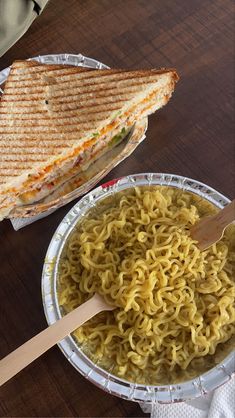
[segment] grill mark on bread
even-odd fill
[[[20,119],[14,121],[14,125],[12,126],[9,124],[3,122],[0,126],[0,133],[3,134],[16,133],[20,131],[23,133],[30,133],[35,134],[40,132],[41,128],[42,132],[47,131],[48,134],[53,131],[57,132],[59,128],[61,134],[68,131],[73,126],[76,131],[82,127],[88,131],[99,129],[99,124],[104,118],[100,117],[103,115],[103,111],[97,114],[94,112],[92,119],[89,119],[84,116],[78,116],[74,117],[62,118],[57,122],[54,118],[52,122],[50,119],[39,119],[37,124],[37,120],[24,120],[24,124],[22,124]],[[108,119],[107,117],[104,119]]]
[[[49,110],[45,109],[45,105],[43,106],[40,102],[40,107],[36,101],[31,103],[31,105],[23,106],[17,106],[17,108],[12,108],[13,104],[11,101],[11,105],[7,104],[4,108],[3,112],[0,106],[0,115],[5,115],[9,116],[7,119],[10,119],[9,111],[10,109],[13,115],[15,120],[15,115],[21,114],[21,112],[28,112],[27,117],[32,118],[30,117],[39,114],[39,116],[43,115],[48,115],[50,109],[51,110],[57,112],[66,112],[75,111],[77,112],[82,109],[86,109],[86,106],[82,106],[78,108],[78,104],[74,104],[74,100],[71,101],[66,103],[62,101],[55,104],[51,104]],[[119,99],[119,101],[111,100],[106,103],[109,104],[116,103],[116,105],[126,102],[126,99]],[[93,98],[93,102],[87,106],[88,109],[95,106],[97,107],[106,104],[105,101],[99,105],[95,103]],[[27,111],[30,109],[34,109],[36,111],[29,112]],[[18,108],[21,110],[17,112]]]
[[[55,79],[56,83],[53,83],[53,77],[51,77],[51,86],[55,86],[59,83],[64,83],[60,86],[60,90],[68,91],[68,87],[72,89],[74,85],[84,87],[88,87],[93,85],[97,86],[105,84],[108,80],[108,83],[124,82],[133,79],[133,75],[129,73],[115,73],[111,76],[102,69],[101,73],[106,73],[99,76],[82,78],[77,76],[71,79],[71,77],[67,80],[62,77],[58,77]],[[43,87],[47,86],[49,80],[40,79],[40,86],[36,79],[36,81],[23,86],[21,79],[19,89],[24,91],[19,91],[18,95],[27,93],[29,89],[29,92],[34,87],[35,92],[38,93],[44,92]],[[6,91],[8,95],[15,95],[15,88],[14,84],[18,81],[12,81],[13,87],[10,86],[11,80],[8,81],[5,91]],[[138,79],[144,78],[147,80],[156,79],[156,75],[154,73],[148,75],[148,77],[144,74],[139,74]],[[10,92],[14,89],[13,93]],[[66,86],[67,83],[70,86]],[[88,80],[88,82],[85,81]]]
[[[8,140],[12,138],[10,138],[11,136],[14,141],[14,137],[19,140],[24,140],[29,141],[27,140],[36,141],[34,142],[44,140],[44,145],[42,146],[46,146],[45,141],[66,141],[70,142],[70,137],[72,141],[73,140],[78,140],[82,138],[86,134],[88,134],[88,130],[87,132],[78,136],[78,134],[76,133],[69,133],[69,139],[66,132],[60,134],[57,132],[52,132],[47,136],[45,132],[41,133],[37,132],[37,134],[35,137],[35,133],[29,133],[31,132],[25,133],[19,133],[19,132],[14,134],[10,133],[7,133],[3,136]],[[23,142],[22,145],[23,147]]]
[[[25,75],[26,77],[34,75],[38,73],[42,73],[46,72],[46,73],[54,71],[62,72],[64,71],[71,70],[72,72],[83,73],[81,72],[86,72],[90,69],[89,68],[70,65],[52,64],[41,64],[36,61],[20,61],[16,62],[16,60],[11,67],[11,75],[17,75],[22,76],[23,80]],[[32,66],[31,64],[32,62],[36,63]]]
[[[145,74],[145,76],[152,74],[158,75],[165,74],[169,72],[175,72],[175,69],[151,69],[147,70],[115,69],[93,69],[89,68],[68,66],[52,65],[46,65],[47,68],[45,68],[45,64],[41,65],[41,64],[32,67],[28,67],[28,63],[22,62],[20,63],[24,68],[20,68],[18,69],[13,66],[10,75],[13,79],[16,74],[16,79],[20,76],[21,80],[23,81],[38,75],[40,76],[44,73],[48,73],[53,74],[59,77],[61,76],[59,75],[76,74],[76,73],[82,78],[87,78],[87,74],[91,78],[97,75],[102,77],[106,74],[122,73],[124,74],[131,73],[133,78],[137,77],[141,74]],[[24,74],[27,69],[27,72],[25,77],[21,74]]]
[[[92,130],[99,130],[99,122],[103,121],[100,117],[99,119],[94,119],[90,121],[86,121],[86,118],[82,118],[84,119],[80,121],[74,121],[63,123],[59,123],[55,125],[51,124],[44,125],[40,124],[36,125],[32,122],[27,124],[21,125],[16,125],[16,123],[13,127],[6,125],[0,125],[0,134],[5,135],[13,134],[17,135],[18,133],[25,134],[30,134],[34,136],[40,134],[46,133],[48,135],[53,134],[51,133],[57,134],[57,137],[68,132],[74,131],[74,133],[80,132],[81,128],[85,130],[92,135]],[[85,133],[80,135],[84,135]]]
[[[14,120],[18,120],[15,116],[16,114],[20,114],[27,111],[29,107],[32,108],[35,104],[35,111],[31,113],[23,114],[23,117],[24,120],[31,119],[38,114],[41,119],[58,119],[58,115],[54,117],[50,114],[54,112],[60,111],[64,113],[75,112],[72,114],[77,115],[77,112],[83,109],[88,109],[94,107],[98,108],[104,105],[109,104],[114,102],[121,107],[124,102],[126,102],[126,97],[127,95],[131,95],[135,96],[135,94],[138,90],[131,91],[119,92],[110,96],[110,91],[106,94],[102,95],[97,94],[95,97],[90,97],[87,101],[87,106],[85,100],[78,102],[85,104],[77,106],[77,100],[74,104],[74,98],[78,96],[72,96],[73,98],[71,101],[63,101],[66,99],[62,99],[61,102],[56,101],[56,105],[53,98],[49,103],[51,111],[48,116],[49,111],[45,107],[45,105],[43,109],[43,104],[38,105],[40,104],[36,101],[32,101],[28,106],[21,106],[18,104],[16,109],[15,107],[11,108],[12,107],[13,102],[10,103],[6,102],[5,103],[4,109],[0,110],[0,114],[9,116],[5,119],[9,119],[12,117],[9,113],[9,107],[14,114]],[[121,99],[116,98],[120,96],[124,96],[125,98]],[[20,112],[15,112],[19,109],[23,110]],[[95,100],[99,100],[98,104],[95,103]],[[43,114],[48,117],[41,117],[42,114]],[[165,87],[169,87],[169,82]],[[70,113],[68,117],[71,117]],[[22,118],[18,119],[22,120]]]
[[[14,97],[14,102],[21,102],[37,100],[41,100],[45,99],[46,94],[50,96],[55,100],[58,98],[61,99],[62,96],[65,102],[67,97],[75,96],[74,92],[76,91],[77,96],[97,92],[97,84],[90,83],[86,85],[82,84],[76,88],[72,87],[68,89],[59,88],[58,89],[56,85],[51,87],[51,92],[44,89],[40,92],[33,93],[29,94],[29,91],[26,97],[25,92],[12,94],[2,95],[2,102],[12,101],[11,95]],[[127,94],[131,91],[131,88],[136,86],[140,87],[143,92],[147,86],[157,83],[153,81],[144,83],[141,80],[133,82],[131,86],[128,83],[131,78],[129,78],[122,81],[120,79],[121,86],[118,86],[120,90]],[[115,91],[117,85],[117,81],[113,80],[107,86],[102,83],[99,84],[102,86],[102,91],[111,92]],[[61,91],[67,91],[65,96],[61,95],[61,93]],[[68,92],[72,90],[71,94]]]
[[[112,114],[112,112],[114,112],[120,109],[122,104],[123,104],[123,101],[122,101],[118,103],[116,102],[110,102],[109,104],[109,108],[108,112],[105,104],[96,105],[96,103],[92,104],[94,105],[89,106],[89,111],[88,113],[84,105],[81,109],[77,108],[77,109],[72,109],[73,113],[76,110],[76,118],[85,117],[83,116],[88,114],[93,116],[92,117],[93,119],[94,115],[105,114],[106,114],[107,118],[109,118]],[[65,119],[60,114],[65,112],[60,112],[59,114],[57,111],[57,117],[52,120]],[[9,120],[10,121],[11,119],[2,119],[1,117],[0,121],[4,122]],[[52,111],[48,111],[48,114],[54,112]],[[90,119],[86,118],[86,120],[92,120],[90,117]],[[66,120],[68,118],[66,117],[65,117]],[[13,119],[11,120],[16,120],[14,119],[16,118]],[[37,120],[36,118],[35,121]]]
[[[12,168],[4,167],[2,167],[1,170],[1,172],[4,172],[5,171],[8,176],[8,177],[18,175],[16,176],[20,175],[15,173],[17,172],[21,172],[22,168],[18,168],[18,170],[15,166],[14,171],[12,171]],[[29,166],[25,167],[27,169],[30,167],[27,167]]]
[[[38,158],[37,160],[29,158],[27,158],[27,161],[18,159],[1,160],[1,170],[2,170],[6,169],[11,170],[13,167],[15,172],[15,170],[21,170],[27,168],[31,168],[31,163],[40,162],[38,163],[45,162],[45,159]],[[9,167],[9,163],[11,163],[11,167]],[[23,163],[19,165],[19,163]],[[5,164],[5,168],[4,166]]]
[[[73,102],[79,103],[80,99],[84,98],[83,92],[78,92],[74,90],[70,92],[65,96],[58,96],[60,95],[54,96],[45,94],[41,97],[33,97],[27,96],[29,97],[23,99],[23,97],[19,98],[14,97],[14,99],[9,100],[9,98],[6,100],[2,100],[2,103],[0,105],[1,110],[1,105],[5,105],[4,107],[8,109],[8,110],[15,107],[34,108],[38,106],[48,109],[54,105],[59,105],[64,104],[65,106]],[[126,97],[126,100],[130,100],[138,94],[140,94],[145,90],[140,82],[141,90],[135,90],[127,89],[123,92],[122,96]],[[109,94],[112,94],[118,98],[120,94],[115,94],[115,90],[114,92],[112,88],[104,90]],[[90,101],[94,100],[94,105],[99,106],[99,103],[95,103],[96,97],[91,95],[89,98]],[[94,91],[90,91],[89,93],[94,94]],[[116,103],[117,104],[119,103],[119,99]],[[97,95],[97,100],[97,102],[99,98]],[[88,107],[92,107],[92,104]]]
[[[49,109],[45,109],[45,100],[39,103],[35,100],[26,106],[17,104],[17,109],[14,105],[14,101],[9,102],[5,101],[5,105],[3,109],[0,108],[0,114],[9,114],[9,107],[12,113],[16,114],[21,113],[16,110],[21,109],[28,112],[29,108],[34,108],[37,112],[28,113],[29,115],[37,113],[47,113]],[[92,103],[87,105],[87,109],[94,106],[94,100],[98,99],[102,101],[102,104],[111,103],[116,101],[116,103],[122,103],[126,101],[127,92],[122,92],[119,94],[114,94],[110,98],[110,92],[106,93],[108,94],[92,97],[92,95],[88,100],[88,104],[91,100]],[[64,112],[72,110],[77,110],[78,108],[77,103],[74,103],[74,99],[65,102],[63,99],[55,104],[52,104],[54,110],[60,110]],[[118,102],[115,99],[120,96],[124,96],[124,99],[119,99]],[[79,109],[86,107],[85,105],[83,106],[79,106]],[[129,92],[134,95],[135,91]],[[69,105],[73,105],[72,107],[68,109]],[[84,99],[81,103],[85,103]],[[106,99],[109,98],[111,99],[106,101]],[[77,97],[78,96],[72,96]]]
[[[37,159],[37,152],[43,152],[44,150],[40,148],[35,147],[34,143],[31,144],[27,142],[26,146],[25,144],[23,151],[22,149],[22,145],[20,145],[20,143],[23,141],[19,141],[18,140],[19,144],[18,146],[16,140],[16,145],[14,142],[14,148],[11,152],[11,155],[21,155],[21,154],[25,156],[26,151],[28,156],[29,155],[35,155]],[[61,148],[68,148],[71,146],[68,144],[64,144],[60,146],[56,142],[54,145],[48,144],[46,144],[48,150],[57,150]],[[9,156],[9,150],[9,146],[5,146],[3,145],[1,150],[0,159],[5,155]],[[44,151],[45,156],[46,155],[51,155],[51,152]],[[4,148],[8,151],[4,152]],[[34,149],[31,152],[30,149]]]
[[[79,81],[88,79],[97,78],[97,74],[92,74],[92,69],[89,73],[84,74],[84,78],[82,73],[79,73],[75,70],[74,70],[64,73],[63,71],[61,75],[56,73],[56,80],[54,76],[52,75],[47,77],[50,77],[55,80],[60,82],[67,83],[75,81],[77,81],[79,75]],[[40,88],[41,84],[43,87],[45,84],[45,76],[40,76],[40,78],[38,79],[32,80],[30,76],[24,79],[20,78],[20,83],[21,87],[26,87],[35,86]],[[8,79],[7,91],[15,88],[15,83],[19,81],[19,77],[17,77],[11,76],[9,80]],[[108,74],[106,70],[101,70],[99,78],[107,77],[109,73]],[[109,74],[115,75],[119,75],[122,71],[123,70],[115,70],[117,71],[113,71]],[[30,83],[30,79],[32,82],[33,83]]]
[[[14,121],[17,120],[25,121],[34,119],[37,120],[39,119],[43,121],[44,120],[57,120],[58,116],[51,117],[57,112],[58,109],[54,109],[54,105],[50,112],[46,111],[45,111],[30,113],[26,115],[23,113],[19,113],[21,112],[14,113]],[[63,119],[67,119],[73,117],[78,117],[78,111],[77,107],[72,109],[61,109],[60,111],[67,114],[63,118]],[[7,113],[1,113],[0,111],[0,116],[2,120],[4,120],[8,123],[11,119],[12,121],[12,116]],[[22,115],[19,117],[15,117],[15,115]],[[80,109],[83,108],[87,108],[83,105]],[[94,107],[94,103],[93,105],[87,107]],[[125,98],[122,102],[126,102]],[[1,115],[5,115],[2,118]],[[111,100],[109,103],[112,104]],[[26,108],[21,108],[24,109]]]

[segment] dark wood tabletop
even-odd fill
[[[95,58],[111,67],[132,68],[175,67],[181,78],[168,105],[149,118],[149,126],[146,139],[131,156],[110,172],[106,180],[133,173],[146,172],[161,172],[178,174],[196,179],[210,185],[230,198],[234,197],[234,174],[233,107],[234,65],[232,0],[147,0],[56,0],[51,0],[40,17],[36,20],[28,31],[0,60],[0,70],[11,64],[13,60],[51,53],[80,53]],[[145,416],[138,404],[120,399],[102,391],[86,380],[72,367],[57,347],[54,347],[10,381],[0,388],[0,415],[5,417],[140,417]],[[71,203],[46,218],[15,232],[9,220],[0,222],[0,357],[3,357],[47,326],[43,311],[41,295],[41,274],[44,257],[54,230],[71,207]]]

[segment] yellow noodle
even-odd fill
[[[216,212],[214,206],[192,194],[168,187],[140,187],[116,194],[113,198],[106,199],[79,224],[69,238],[61,260],[58,292],[60,305],[64,308],[64,312],[70,311],[97,292],[117,308],[112,312],[104,312],[96,316],[74,332],[74,336],[89,356],[103,367],[119,376],[135,382],[151,384],[174,382],[187,377],[189,378],[212,365],[211,359],[218,351],[218,346],[227,341],[235,334],[235,291],[234,274],[235,248],[234,225],[228,228],[223,239],[204,252],[199,251],[196,242],[191,239],[188,229],[203,215]]]

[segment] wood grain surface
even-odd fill
[[[137,172],[165,172],[183,175],[205,182],[230,198],[234,197],[234,160],[233,89],[234,84],[233,13],[233,2],[229,0],[76,0],[51,0],[41,16],[37,19],[29,30],[0,60],[0,70],[9,65],[16,59],[52,53],[80,53],[97,59],[112,67],[135,68],[176,67],[181,77],[174,95],[169,104],[156,114],[150,117],[147,138],[130,157],[113,170],[105,180]],[[100,390],[80,376],[56,347],[48,352],[0,389],[0,417],[140,417],[145,416],[138,404],[119,399]],[[15,233],[9,221],[0,222],[0,358],[4,356],[44,328],[46,324],[42,306],[40,285],[43,260],[53,232],[72,205],[71,203],[48,217]]]

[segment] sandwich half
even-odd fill
[[[10,216],[10,212],[17,206],[38,202],[45,198],[72,178],[85,170],[100,157],[122,141],[136,121],[152,113],[166,104],[171,96],[178,78],[176,70],[123,70],[117,69],[97,70],[61,65],[45,65],[32,61],[16,61],[11,68],[0,104],[0,219]]]

